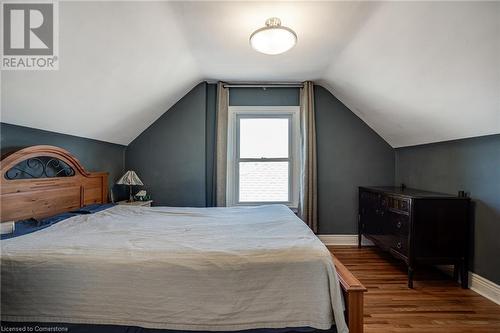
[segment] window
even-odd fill
[[[297,207],[298,189],[297,185],[299,162],[298,158],[299,130],[299,107],[229,107],[228,132],[227,205],[251,205],[271,203],[282,203],[293,207]]]

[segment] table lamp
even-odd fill
[[[115,183],[117,184],[124,185],[128,185],[129,187],[129,198],[128,202],[133,202],[132,187],[133,186],[140,185],[144,185],[135,172],[136,171],[129,170]]]

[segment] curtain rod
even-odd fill
[[[265,84],[261,84],[247,83],[249,84],[241,83],[229,83],[227,84],[223,84],[224,89],[225,88],[298,88],[303,87],[303,84],[297,83],[285,83]]]

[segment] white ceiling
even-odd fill
[[[128,144],[197,83],[203,80],[258,81],[291,81],[314,80],[327,88],[389,143],[396,147],[482,135],[500,133],[500,2],[233,2],[60,2],[60,71],[2,72],[2,121],[123,144]],[[257,53],[249,47],[248,36],[272,16],[280,17],[283,24],[294,29],[298,36],[298,46],[283,55],[269,56]]]

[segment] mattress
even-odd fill
[[[33,233],[1,241],[1,320],[16,322],[51,322],[134,326],[160,329],[210,331],[230,331],[263,328],[308,327],[327,330],[334,324],[339,333],[348,332],[343,315],[342,295],[333,263],[329,251],[300,219],[284,205],[228,208],[197,208],[141,207],[119,205],[93,214],[75,216]]]

